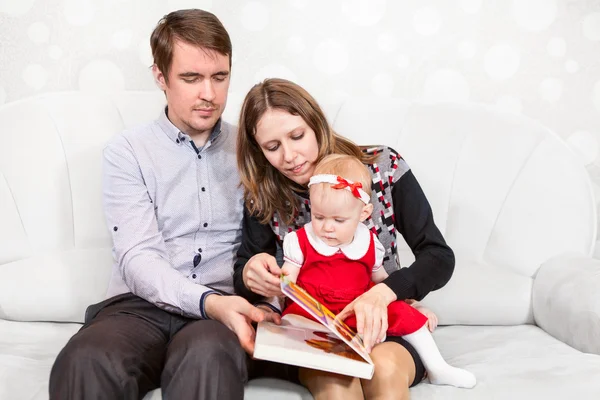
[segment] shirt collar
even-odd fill
[[[178,144],[183,143],[189,142],[192,138],[190,136],[182,132],[169,120],[167,116],[168,106],[165,106],[160,115],[158,119],[158,123],[161,128],[166,135],[174,142]],[[222,119],[220,117],[216,123],[212,130],[207,143],[212,142],[221,132]]]
[[[365,256],[370,246],[370,231],[364,224],[360,223],[358,226],[353,239],[351,243],[340,247],[334,247],[330,246],[317,237],[312,227],[312,223],[305,224],[305,229],[307,236],[309,242],[318,253],[324,256],[331,256],[340,251],[347,257],[353,260],[357,260]]]

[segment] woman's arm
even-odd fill
[[[383,281],[396,295],[398,300],[411,299],[421,300],[431,291],[441,288],[448,282],[453,273],[455,262],[454,253],[446,243],[435,223],[430,205],[425,195],[411,170],[407,170],[392,186],[392,198],[397,231],[403,236],[416,258],[415,262],[410,266],[394,272]]]
[[[263,296],[254,292],[248,288],[244,282],[244,270],[248,261],[254,257],[254,260],[260,259],[267,263],[272,259],[272,263],[278,268],[274,257],[276,252],[276,240],[275,235],[269,225],[261,224],[257,218],[251,215],[246,207],[244,207],[242,226],[242,242],[237,253],[237,259],[234,265],[234,271],[233,275],[234,289],[237,294],[245,298],[252,303],[264,300]]]

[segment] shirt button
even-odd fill
[[[198,252],[201,253],[202,253],[202,248],[198,248]]]
[[[193,274],[192,277],[194,279],[196,279],[197,275],[195,274]]]
[[[198,159],[201,159],[202,157],[199,153],[198,155]]]
[[[204,223],[203,226],[206,227],[208,226],[208,223]]]
[[[116,232],[118,229],[117,225],[116,227],[115,225],[113,228],[113,232],[114,230]]]
[[[201,188],[202,192],[205,192],[206,191],[205,187],[203,187]]]
[[[179,145],[180,141],[179,139],[178,139],[176,139],[176,143],[178,143]]]

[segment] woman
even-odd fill
[[[276,252],[287,233],[298,229],[310,220],[310,205],[307,186],[318,161],[328,154],[338,153],[356,156],[367,165],[372,175],[371,200],[374,206],[373,215],[364,222],[375,233],[388,252],[383,264],[390,276],[356,299],[341,314],[355,314],[358,330],[362,333],[375,365],[375,375],[370,381],[313,370],[299,369],[299,380],[317,399],[346,398],[378,398],[409,399],[408,388],[423,379],[424,367],[415,349],[400,337],[388,336],[384,343],[374,344],[387,324],[387,305],[396,300],[421,299],[433,290],[439,289],[447,283],[454,269],[454,256],[434,222],[430,205],[411,171],[395,150],[385,147],[363,149],[332,131],[316,101],[300,86],[282,79],[268,79],[252,88],[245,98],[240,116],[237,150],[238,166],[245,194],[245,205],[242,242],[234,269],[234,285],[237,293],[254,302],[280,294],[278,275],[282,272],[275,259]],[[417,259],[410,267],[399,270],[396,261],[395,231],[401,233]]]

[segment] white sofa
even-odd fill
[[[336,130],[362,144],[387,144],[397,149],[409,163],[431,202],[437,223],[457,255],[456,271],[448,286],[428,296],[425,302],[438,313],[442,325],[434,335],[447,361],[476,373],[479,384],[471,390],[421,384],[411,390],[412,399],[600,399],[600,262],[590,257],[596,236],[596,214],[591,186],[584,169],[556,135],[528,118],[498,113],[481,105],[427,105],[396,100],[354,99],[326,108]],[[43,95],[0,107],[0,400],[47,400],[48,375],[56,354],[80,326],[87,305],[103,300],[111,267],[110,237],[104,222],[101,203],[101,151],[104,143],[123,128],[154,119],[164,102],[163,94],[158,91],[95,95],[76,92]],[[262,379],[248,383],[246,399],[311,399],[306,390],[286,382]],[[400,256],[404,265],[410,264],[411,254],[402,242]],[[224,117],[234,122],[238,104],[230,105]],[[160,400],[158,389],[145,397]]]

